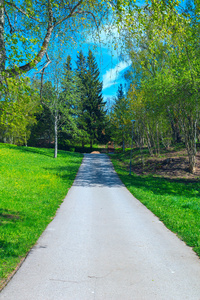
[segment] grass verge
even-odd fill
[[[133,174],[129,176],[129,172],[128,165],[124,163],[123,159],[124,155],[116,154],[111,157],[112,162],[117,173],[122,181],[133,195],[145,205],[149,209],[172,231],[177,234],[179,238],[186,242],[187,245],[191,246],[200,258],[200,183],[198,180],[194,181],[190,181],[185,179],[166,179],[150,175],[142,175],[140,176]]]
[[[53,159],[54,149],[43,149],[24,147],[19,147],[10,145],[0,144],[0,232],[0,289],[5,280],[11,272],[15,269],[17,265],[35,243],[55,214],[57,209],[63,200],[72,184],[82,160],[82,154],[59,151],[57,159]]]

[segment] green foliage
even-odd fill
[[[50,147],[52,142],[54,139],[54,128],[52,120],[51,112],[47,106],[43,105],[42,107],[42,111],[36,114],[36,117],[37,123],[32,126],[31,129],[31,133],[30,137],[28,141],[28,146],[43,147]]]
[[[111,109],[110,118],[112,137],[112,138],[116,143],[120,145],[121,143],[123,146],[123,152],[125,149],[125,142],[126,140],[126,145],[129,140],[131,131],[131,121],[133,118],[133,114],[131,110],[130,103],[130,102],[127,96],[125,95],[123,87],[121,83],[118,88],[117,97],[116,95],[115,102]]]
[[[42,0],[36,1],[21,0],[23,1],[7,1],[4,3],[5,7],[5,11],[3,6],[0,12],[3,18],[6,10],[5,25],[1,30],[1,32],[5,31],[5,49],[1,49],[2,53],[6,48],[6,63],[11,69],[15,66],[18,67],[23,64],[30,64],[23,68],[20,67],[20,71],[25,72],[27,71],[27,67],[33,68],[42,58],[45,52],[39,55],[38,48],[41,49],[41,45],[47,49],[48,45],[53,48],[58,45],[73,46],[77,41],[76,33],[81,31],[81,38],[84,39],[90,29],[92,35],[94,24],[98,26],[102,19],[107,18],[110,11],[110,4],[106,1],[82,1],[69,3],[68,1],[46,1]],[[0,66],[0,70],[2,71],[2,66]],[[2,36],[0,36],[1,41]]]
[[[121,27],[123,38],[125,42],[125,50],[132,63],[132,70],[127,77],[129,81],[129,90],[127,95],[131,103],[131,107],[134,117],[137,121],[137,128],[138,144],[145,141],[149,148],[150,153],[158,155],[160,150],[161,142],[165,147],[169,147],[170,143],[184,141],[188,152],[190,171],[195,172],[195,163],[197,132],[197,124],[199,124],[199,110],[200,106],[199,81],[200,67],[198,42],[199,40],[199,29],[198,18],[195,6],[189,6],[184,9],[179,6],[180,1],[148,1],[148,5],[136,9],[126,14]]]
[[[42,149],[26,147],[18,147],[4,144],[0,144],[1,169],[0,193],[1,198],[0,217],[0,259],[1,263],[0,268],[0,284],[2,279],[7,277],[35,243],[43,231],[54,216],[57,209],[63,200],[72,184],[82,160],[82,155],[75,153],[71,153],[63,151],[59,151],[57,160],[53,160],[53,150],[49,149]]]
[[[63,70],[63,76],[61,80],[61,91],[59,96],[61,101],[62,101],[64,108],[65,121],[63,122],[62,123],[62,132],[66,132],[67,136],[67,139],[76,139],[79,134],[80,136],[80,133],[77,124],[77,119],[79,115],[80,108],[80,104],[82,92],[80,88],[81,83],[79,78],[76,74],[74,70],[72,70],[71,60],[71,56],[67,56],[67,60]]]
[[[11,78],[7,80],[7,84],[3,99],[0,104],[0,120],[1,140],[3,140],[14,144],[21,145],[26,144],[28,139],[30,135],[30,130],[32,125],[36,123],[36,113],[40,111],[41,108],[38,95],[35,90],[31,86],[29,81],[26,77],[25,79],[21,78],[19,79]]]
[[[89,142],[91,147],[94,142],[102,140],[103,132],[105,128],[105,112],[102,94],[102,84],[99,80],[99,72],[97,64],[91,51],[89,51],[87,59],[82,55],[84,54],[80,51],[77,62],[77,69],[73,71],[70,56],[67,57],[66,63],[63,68],[58,63],[53,72],[53,81],[46,81],[42,83],[42,89],[40,93],[43,107],[43,110],[41,114],[37,116],[39,123],[32,128],[31,145],[38,140],[37,146],[43,141],[44,145],[48,143],[50,145],[54,134],[55,150],[55,157],[56,155],[57,138],[58,142],[63,148],[68,145],[82,142],[83,145]],[[34,84],[39,89],[40,82],[35,81]]]

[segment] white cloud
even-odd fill
[[[131,65],[131,61],[127,61],[129,62],[119,62],[115,67],[108,70],[106,72],[103,76],[103,90],[110,87],[111,86],[117,84],[117,80],[121,72],[127,68],[127,67]]]

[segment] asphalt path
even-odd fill
[[[86,154],[74,183],[54,218],[31,251],[19,270],[0,294],[0,299],[13,300],[155,300],[200,300],[200,261],[193,251],[188,247],[171,232],[145,207],[129,193],[117,176],[108,157],[103,154]]]

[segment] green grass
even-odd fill
[[[139,200],[159,218],[169,229],[177,234],[181,239],[185,241],[187,245],[191,246],[196,253],[200,256],[200,181],[193,181],[177,179],[176,180],[168,179],[152,176],[138,176],[134,174],[131,176],[128,175],[128,164],[125,165],[123,159],[125,157],[119,154],[111,157],[115,169],[122,181],[133,195]]]
[[[73,153],[62,151],[58,151],[58,155],[57,160],[53,158],[53,149],[40,149],[36,148],[22,147],[0,144],[0,283],[7,277],[9,273],[13,271],[19,262],[27,253],[37,240],[47,225],[53,218],[57,209],[63,200],[72,184],[82,160],[82,155],[77,153]]]

